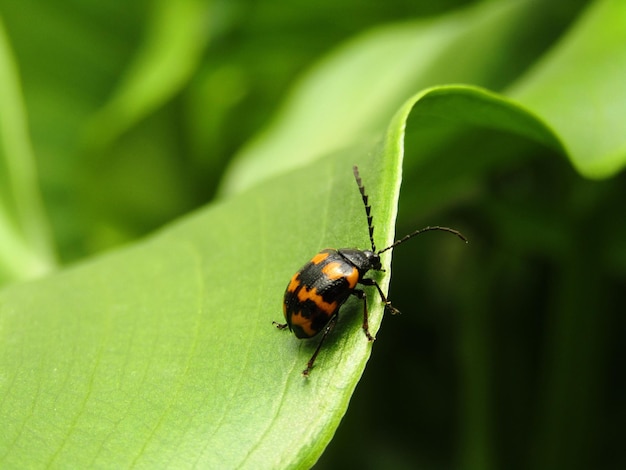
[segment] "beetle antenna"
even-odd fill
[[[448,232],[455,235],[466,243],[468,242],[465,236],[458,231],[447,227],[435,226],[429,226],[418,230],[407,235],[401,239],[396,241],[391,245],[377,252],[377,254],[380,254],[391,249],[415,236],[428,231],[435,231],[435,230]]]
[[[372,252],[376,253],[376,249],[374,240],[373,235],[374,230],[373,221],[373,217],[371,214],[371,207],[368,203],[368,197],[366,193],[359,174],[358,168],[355,164],[353,167],[353,171],[365,208],[367,219],[370,239],[372,248]]]

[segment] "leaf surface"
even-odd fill
[[[604,0],[591,3],[588,9],[554,49],[511,89],[511,95],[543,117],[559,135],[573,164],[580,173],[591,178],[605,178],[613,175],[626,166],[626,121],[623,116],[626,105],[626,27],[626,3],[618,0]]]
[[[8,287],[0,297],[0,330],[5,348],[0,367],[3,371],[0,414],[5,425],[0,456],[8,467],[22,462],[63,468],[71,463],[79,466],[186,465],[266,468],[313,464],[332,437],[364,368],[371,349],[360,328],[361,308],[355,300],[348,301],[308,381],[300,375],[318,340],[303,341],[272,327],[271,320],[281,320],[281,300],[288,278],[318,250],[327,247],[368,247],[365,213],[351,171],[351,163],[358,163],[373,207],[378,246],[391,244],[396,213],[405,124],[410,112],[456,116],[461,122],[501,127],[551,143],[552,135],[519,107],[482,90],[468,87],[441,87],[418,94],[398,111],[381,143],[362,155],[361,148],[331,155],[310,166],[283,174],[190,216],[134,246],[86,262],[44,280]],[[381,321],[382,307],[378,297],[370,294],[371,330],[375,335]]]
[[[352,155],[346,154],[307,169],[284,175],[238,197],[210,207],[135,245],[81,264],[44,280],[7,287],[0,295],[0,332],[3,351],[0,361],[0,418],[3,423],[0,460],[5,467],[23,466],[80,467],[179,466],[265,468],[285,467],[289,462],[314,462],[334,433],[372,347],[360,330],[360,306],[350,301],[340,322],[321,354],[309,381],[300,375],[318,340],[302,341],[271,326],[272,320],[282,320],[281,300],[288,278],[318,250],[326,246],[367,246],[365,215],[351,171]],[[379,243],[388,242],[397,184],[397,157],[383,161],[380,152],[359,160],[375,207]],[[380,324],[381,305],[372,298],[372,331]]]

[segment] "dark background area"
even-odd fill
[[[402,208],[411,204],[401,197],[398,237],[418,226],[441,224],[461,229],[471,242],[464,247],[442,235],[430,233],[400,247],[394,253],[390,298],[404,315],[384,318],[369,364],[341,426],[316,468],[332,468],[339,463],[348,468],[619,468],[626,465],[620,430],[626,416],[626,382],[623,375],[625,318],[624,281],[626,272],[624,263],[626,226],[619,203],[626,197],[624,175],[603,183],[584,180],[559,156],[525,145],[527,160],[489,173],[470,203],[457,204],[426,219]]]

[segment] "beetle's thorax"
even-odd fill
[[[361,250],[355,249],[343,248],[337,250],[339,254],[358,269],[361,276],[370,270],[381,270],[380,256],[376,253],[369,250]]]

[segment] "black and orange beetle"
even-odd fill
[[[381,264],[380,254],[391,249],[417,235],[429,231],[437,230],[452,233],[467,243],[467,239],[461,233],[451,228],[436,226],[429,226],[413,232],[381,250],[376,250],[373,235],[374,229],[370,206],[357,166],[353,166],[353,171],[365,208],[372,250],[362,250],[350,248],[332,249],[324,249],[317,254],[292,277],[284,294],[283,308],[286,324],[272,323],[280,330],[288,328],[300,339],[311,338],[323,331],[323,335],[315,351],[302,372],[303,376],[308,377],[324,341],[337,322],[339,309],[351,294],[363,301],[363,330],[369,342],[376,339],[369,333],[367,299],[364,291],[357,288],[357,284],[376,287],[385,308],[393,314],[400,313],[391,304],[376,281],[363,276],[370,270],[383,271]]]

